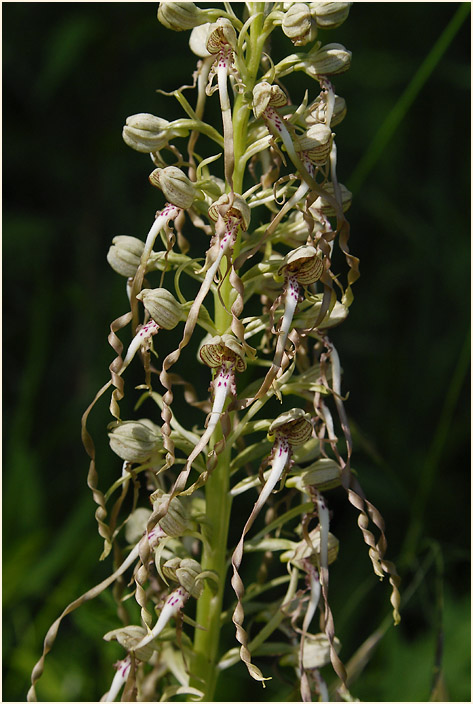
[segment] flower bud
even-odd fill
[[[177,582],[190,594],[196,598],[199,598],[203,590],[204,585],[200,580],[196,582],[196,578],[202,571],[199,563],[195,560],[191,558],[186,558],[182,559],[177,557],[166,561],[162,566],[162,570],[165,576]]]
[[[325,164],[329,158],[332,145],[332,140],[333,136],[330,127],[324,124],[315,124],[308,129],[304,136],[298,138],[298,150],[305,152],[312,163],[319,165]]]
[[[305,119],[307,126],[309,127],[314,124],[321,123],[326,123],[326,107],[327,107],[325,99],[319,95],[315,101],[307,108],[307,113]],[[342,96],[335,95],[334,107],[330,125],[330,127],[333,127],[341,122],[345,118],[347,111],[346,102]]]
[[[162,169],[160,168],[155,169],[149,176],[149,180],[152,185],[161,189],[167,201],[180,208],[186,209],[191,206],[196,196],[196,190],[194,185],[184,173],[182,170],[174,166],[169,166]]]
[[[336,216],[336,209],[323,197],[319,196],[310,207],[309,210],[313,209],[316,211],[320,211],[328,216]],[[349,208],[352,201],[352,194],[343,184],[339,184],[340,186],[342,201],[342,209],[345,213]],[[324,189],[331,195],[334,196],[334,190],[333,183],[329,182],[324,185]]]
[[[179,498],[175,496],[169,504],[167,512],[159,521],[159,525],[166,534],[171,537],[177,537],[183,535],[187,527],[188,522],[186,513]],[[153,493],[153,511],[156,512],[160,507],[164,503],[169,499],[169,494],[164,494],[160,489]]]
[[[147,634],[145,628],[138,626],[130,625],[113,630],[107,633],[103,636],[104,640],[109,641],[115,640],[129,652],[133,650],[135,655],[140,661],[147,662],[151,657],[156,648],[153,641],[150,642],[141,648],[135,650],[135,648],[144,638]]]
[[[192,2],[171,2],[167,0],[164,2],[160,2],[157,15],[159,21],[167,28],[176,31],[182,31],[191,29],[204,23],[206,19],[205,13]]]
[[[113,238],[111,246],[107,254],[107,260],[113,270],[119,274],[128,278],[134,276],[140,263],[141,258],[144,248],[144,242],[135,237],[124,235],[120,235]]]
[[[310,9],[311,13],[315,18],[317,26],[322,29],[333,29],[338,27],[347,19],[352,3],[350,2],[310,2]]]
[[[306,413],[299,408],[294,408],[279,415],[271,424],[268,433],[270,438],[276,434],[284,436],[291,445],[300,445],[307,441],[312,436],[312,424],[310,415]]]
[[[221,336],[215,336],[204,342],[199,351],[200,358],[206,365],[212,368],[220,367],[225,360],[233,360],[237,371],[241,372],[246,369],[246,362],[243,348],[236,338],[230,334],[225,334]]]
[[[288,10],[284,16],[282,24],[282,29],[285,35],[292,41],[295,46],[302,46],[312,41],[316,38],[317,32],[316,24],[312,17],[308,6],[303,3],[294,3]]]
[[[110,425],[112,429],[109,433],[109,440],[111,448],[122,460],[135,463],[140,463],[144,462],[148,459],[156,452],[162,449],[163,445],[159,427],[147,419],[141,419],[138,421],[122,421]]]
[[[342,73],[348,70],[350,66],[352,54],[343,45],[336,43],[332,43],[324,46],[314,52],[309,52],[306,57],[294,65],[294,70],[302,70],[311,77],[316,79],[321,76],[328,76]]]
[[[321,276],[323,272],[323,262],[321,257],[312,245],[304,245],[291,251],[285,256],[283,265],[279,269],[278,274],[294,275],[301,285],[306,286],[316,282]]]
[[[171,124],[166,120],[147,113],[140,113],[127,118],[122,133],[122,137],[126,144],[137,151],[144,153],[149,153],[157,151],[165,147],[170,137],[167,127]]]
[[[148,520],[152,513],[150,509],[142,507],[143,508],[138,508],[133,511],[127,520],[125,526],[125,537],[128,543],[135,544],[141,539],[145,531]]]
[[[336,462],[329,458],[321,458],[305,469],[302,475],[302,481],[305,486],[314,486],[321,491],[325,491],[336,487],[340,485],[340,468]]]
[[[288,100],[286,95],[282,89],[276,84],[272,85],[266,81],[261,81],[254,86],[253,93],[253,109],[255,117],[259,118],[269,106],[274,107],[281,107],[287,104]]]
[[[163,288],[155,289],[144,289],[135,297],[142,301],[151,318],[157,323],[159,327],[170,330],[176,327],[182,317],[182,306],[168,290]]]
[[[244,199],[239,194],[234,194],[234,198],[232,206],[225,212],[224,219],[232,217],[241,219],[240,226],[242,230],[246,231],[249,227],[251,216],[251,212],[250,208]],[[229,201],[229,194],[223,194],[220,198],[211,205],[208,210],[209,217],[216,222],[221,211],[221,206],[227,205]]]

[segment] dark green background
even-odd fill
[[[101,548],[93,516],[95,508],[86,484],[87,460],[80,441],[80,415],[106,377],[111,355],[106,339],[109,321],[126,310],[122,279],[113,273],[104,259],[113,236],[121,233],[144,237],[162,198],[146,184],[151,163],[126,147],[120,133],[127,115],[147,111],[173,120],[181,114],[177,103],[154,92],[189,83],[194,64],[185,33],[175,34],[157,24],[155,3],[3,3],[3,80],[4,484],[3,489],[4,701],[25,700],[31,668],[39,656],[46,629],[66,604],[108,573],[109,564],[97,564]],[[334,82],[348,104],[348,118],[336,128],[340,179],[354,190],[351,249],[361,258],[361,273],[349,319],[331,335],[340,353],[355,443],[353,462],[366,492],[386,518],[390,558],[398,561],[405,591],[416,587],[397,630],[390,629],[352,692],[363,700],[427,701],[439,642],[443,642],[444,700],[469,701],[469,413],[467,379],[469,356],[469,84],[469,21],[467,17],[383,150],[375,150],[373,167],[363,180],[356,168],[424,59],[461,5],[456,3],[355,3],[346,25],[320,38],[345,44],[353,53],[352,69]],[[110,595],[103,595],[64,622],[38,689],[41,700],[96,701],[106,689],[119,649],[101,643],[102,634],[118,624]],[[342,493],[332,492],[333,529],[340,540],[340,556],[331,573],[331,601],[345,662],[389,612],[388,589],[373,577],[353,511]],[[290,686],[276,677],[263,692],[240,665],[225,673],[216,696],[221,700],[279,700],[290,696]],[[117,464],[104,447],[100,467],[103,489],[116,477]],[[91,425],[97,436],[108,421],[106,402],[96,409]],[[276,31],[279,56],[292,52],[291,43]],[[315,98],[316,84],[299,77],[294,85],[309,86]],[[230,628],[224,646],[234,645]]]

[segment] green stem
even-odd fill
[[[190,666],[191,677],[190,684],[204,692],[204,701],[213,701],[218,674],[219,646],[222,606],[227,570],[227,541],[232,498],[229,493],[230,477],[231,443],[218,455],[217,464],[205,485],[206,505],[206,515],[208,523],[208,543],[203,552],[202,563],[202,570],[214,570],[219,576],[219,586],[215,594],[207,584],[197,603],[196,621],[204,630],[196,629],[193,654]],[[242,158],[247,143],[247,128],[251,108],[240,93],[235,100],[233,112],[234,146],[235,164],[233,176],[234,192],[241,193],[246,162]],[[264,3],[258,3],[255,9],[260,13],[255,19],[251,27],[248,40],[246,86],[247,91],[252,91],[257,76],[264,40],[262,33]],[[232,288],[228,276],[219,290],[221,299],[215,294],[215,325],[220,335],[225,331],[231,323],[230,309]],[[213,438],[213,445],[223,437],[219,426]],[[234,258],[238,255],[240,244],[239,234],[234,249]]]

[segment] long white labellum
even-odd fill
[[[117,671],[114,677],[109,691],[102,697],[101,701],[114,702],[121,689],[126,682],[128,678],[131,666],[131,659],[129,655],[126,658],[118,663]]]
[[[136,645],[135,650],[145,646],[153,640],[163,631],[169,620],[177,614],[186,602],[190,595],[184,588],[180,586],[170,594],[164,605],[157,622],[150,633],[146,636]]]

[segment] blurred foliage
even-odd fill
[[[469,700],[469,428],[467,380],[469,356],[469,84],[469,28],[467,3],[356,3],[335,39],[353,51],[352,69],[334,82],[350,108],[346,119],[337,129],[340,180],[356,190],[351,212],[351,249],[361,260],[361,275],[348,321],[332,334],[344,367],[344,388],[355,440],[354,464],[368,497],[381,509],[387,523],[389,558],[399,561],[405,602],[401,626],[388,626],[351,689],[360,699],[386,701]],[[39,656],[46,629],[66,604],[109,573],[111,560],[99,565],[100,544],[93,515],[95,508],[86,486],[87,458],[80,443],[79,418],[106,376],[113,355],[106,342],[109,322],[125,310],[124,282],[109,269],[105,258],[112,237],[120,233],[143,237],[162,198],[146,184],[150,163],[124,146],[120,132],[127,115],[147,111],[169,119],[180,115],[177,103],[154,92],[192,82],[193,59],[187,49],[187,33],[174,34],[158,24],[153,3],[3,3],[4,170],[3,256],[4,306],[4,482],[3,489],[4,701],[24,701],[32,667]],[[106,689],[121,649],[113,644],[101,645],[101,635],[117,623],[111,595],[103,595],[65,620],[38,689],[43,701],[96,701]],[[341,554],[331,573],[331,602],[345,663],[382,623],[389,611],[388,588],[374,579],[352,509],[337,490],[328,497]],[[222,675],[217,700],[299,700],[282,667],[263,691],[240,665]],[[457,12],[458,23],[396,114],[396,105]],[[105,443],[99,450],[99,471],[105,488],[119,470]],[[106,400],[94,410],[90,428],[97,439],[109,419]],[[291,44],[279,33],[274,49],[287,54]],[[223,633],[222,647],[234,646],[232,628]],[[359,166],[367,152],[371,159],[368,170]],[[388,122],[388,139],[375,135]]]

